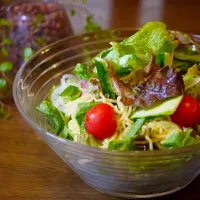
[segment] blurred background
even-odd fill
[[[139,27],[148,21],[157,20],[163,21],[167,24],[170,29],[179,29],[192,32],[199,31],[198,27],[200,22],[198,21],[200,4],[199,0],[58,0],[56,1],[50,0],[43,1],[48,3],[55,2],[60,4],[64,7],[66,12],[67,12],[75,34],[83,32],[83,28],[86,18],[83,17],[87,15],[92,15],[99,23],[103,29],[125,27]],[[14,3],[27,1],[30,2],[37,2],[32,0],[0,0],[0,7]],[[72,10],[76,10],[73,16],[69,14]],[[41,0],[36,1],[41,2]]]

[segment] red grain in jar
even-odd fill
[[[32,52],[35,52],[44,46],[64,38],[72,35],[72,29],[66,13],[62,6],[55,1],[45,2],[41,0],[29,1],[16,1],[12,0],[13,3],[8,6],[1,8],[0,17],[7,20],[12,25],[8,26],[0,26],[2,41],[9,39],[13,43],[4,45],[4,47],[8,53],[7,56],[4,52],[4,56],[0,50],[0,63],[7,61],[13,63],[13,67],[12,74],[15,74],[20,67],[24,61],[24,49],[28,47],[32,48]],[[12,81],[14,75],[8,78]],[[2,74],[0,72],[0,78],[2,78]],[[0,100],[2,95],[0,93]],[[62,24],[62,29],[60,28]]]

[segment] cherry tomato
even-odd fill
[[[176,111],[171,117],[172,121],[182,127],[194,127],[200,120],[200,107],[199,103],[195,99],[190,96],[185,95],[182,101]]]
[[[101,103],[103,104],[99,104],[93,107],[88,111],[86,115],[85,126],[87,133],[92,135],[96,138],[101,140],[107,138],[111,137],[115,132],[117,128],[117,122],[115,113],[112,107],[107,104]]]

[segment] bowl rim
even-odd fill
[[[32,128],[36,133],[36,130],[42,131],[45,134],[63,143],[64,143],[73,148],[84,150],[84,152],[89,152],[101,154],[120,156],[140,156],[144,157],[157,156],[161,157],[162,156],[168,156],[179,155],[189,153],[189,154],[195,152],[193,151],[198,151],[198,155],[200,152],[200,144],[193,145],[189,146],[176,148],[172,149],[167,149],[148,151],[125,151],[113,150],[103,149],[96,147],[89,146],[82,144],[77,143],[69,140],[66,140],[56,135],[51,132],[46,130],[40,126],[33,120],[28,116],[20,105],[17,90],[19,84],[22,80],[21,77],[26,68],[31,62],[33,60],[44,51],[48,49],[48,50],[64,42],[67,42],[68,40],[72,40],[78,37],[83,36],[89,35],[98,34],[102,32],[108,32],[115,31],[119,32],[124,31],[133,31],[133,32],[138,30],[138,28],[122,28],[118,29],[109,29],[101,31],[81,34],[68,37],[62,39],[53,43],[42,48],[38,51],[28,60],[21,66],[16,75],[14,80],[13,87],[13,95],[15,104],[17,108],[21,115],[24,119]],[[200,36],[199,34],[192,34],[195,36]]]

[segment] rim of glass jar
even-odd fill
[[[18,109],[18,110],[23,117],[31,126],[53,138],[65,143],[67,143],[69,146],[79,148],[86,151],[95,153],[111,155],[124,156],[140,156],[144,157],[157,156],[161,157],[162,156],[166,156],[181,155],[187,153],[191,153],[195,151],[200,151],[200,144],[199,144],[183,147],[171,149],[167,149],[148,151],[127,151],[111,150],[103,149],[95,147],[85,145],[73,142],[73,141],[63,139],[53,133],[46,130],[40,126],[28,116],[20,105],[20,100],[19,102],[17,90],[19,83],[20,83],[22,74],[26,68],[31,62],[35,58],[44,50],[54,48],[62,43],[76,38],[82,36],[90,35],[96,33],[100,33],[98,32],[93,32],[91,33],[81,34],[65,38],[46,46],[42,48],[38,51],[28,60],[23,64],[16,74],[13,86],[13,95],[15,103]],[[137,28],[123,28],[119,29],[114,29],[104,30],[101,32],[120,31],[136,31],[139,29]],[[192,34],[198,36],[200,36],[197,34]]]

